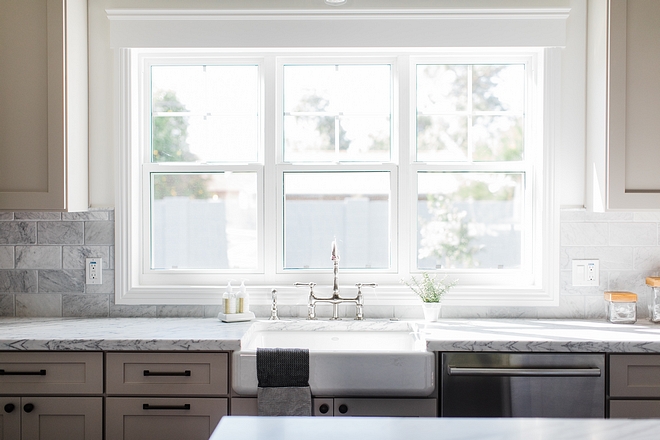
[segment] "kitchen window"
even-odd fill
[[[368,302],[389,304],[404,303],[415,299],[399,281],[426,270],[460,280],[453,302],[488,304],[547,300],[549,240],[552,221],[548,184],[552,177],[544,144],[546,52],[537,49],[473,50],[288,51],[284,50],[129,49],[122,51],[122,158],[127,164],[120,196],[125,198],[125,216],[118,216],[119,227],[129,244],[122,276],[134,289],[118,294],[119,302],[134,303],[212,304],[218,302],[218,292],[228,281],[246,279],[255,294],[278,288],[284,301],[303,304],[305,293],[292,287],[294,282],[331,283],[330,243],[336,239],[341,257],[339,282],[347,288],[355,282],[376,282],[380,285]]]

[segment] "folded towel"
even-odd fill
[[[275,349],[257,348],[258,403],[258,416],[310,416],[312,408],[311,395],[309,384],[309,351],[305,349]]]

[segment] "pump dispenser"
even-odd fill
[[[249,312],[249,295],[246,290],[245,280],[241,280],[241,283],[237,297],[237,313],[244,313]]]
[[[233,289],[231,285],[231,281],[229,281],[227,285],[227,289],[223,295],[225,310],[225,314],[232,314],[236,313],[236,295],[233,293]]]

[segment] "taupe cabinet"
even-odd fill
[[[207,440],[223,416],[228,414],[228,353],[124,353],[112,352],[106,354],[106,440]]]
[[[99,352],[89,353],[10,353],[2,352],[0,356],[0,439],[25,440],[102,440],[103,400],[103,354]]]
[[[660,149],[657,144],[660,137],[660,83],[657,79],[658,66],[660,62],[660,29],[657,19],[660,14],[660,3],[656,0],[588,0],[587,93],[587,203],[589,208],[596,211],[619,209],[660,209],[660,174],[656,165],[660,162]]]
[[[40,210],[79,211],[88,209],[88,115],[87,0],[1,0],[0,6],[0,112],[0,210]]]
[[[610,355],[610,389],[609,410],[610,418],[660,418],[660,355],[642,354],[634,355]]]

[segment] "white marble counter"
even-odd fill
[[[254,322],[224,323],[212,318],[101,318],[97,319],[63,318],[0,318],[0,350],[84,350],[187,351],[239,350],[242,338]],[[436,323],[414,322],[425,335],[429,351],[491,351],[514,352],[615,352],[660,353],[660,325],[641,321],[633,325],[612,324],[602,321],[560,320],[490,320],[444,319]],[[376,330],[393,327],[387,320],[367,320],[360,322],[345,320],[340,325],[347,327],[365,327]],[[295,320],[293,327],[302,331],[305,327],[305,321]],[[281,320],[275,326],[284,330],[291,325]],[[336,323],[328,323],[329,329]]]
[[[235,350],[240,349],[240,340],[252,323],[246,322],[228,324],[212,318],[101,318],[97,319],[61,318],[5,318],[0,320],[0,350],[123,350],[152,351],[165,350],[169,351],[186,350],[202,351]]]
[[[605,321],[565,320],[444,320],[438,322],[420,325],[427,339],[427,346],[430,351],[487,351],[510,352],[603,352],[660,353],[660,324],[654,324],[647,321],[640,321],[635,324],[613,324]]]
[[[660,432],[660,420],[594,419],[526,419],[498,418],[484,419],[462,418],[370,418],[348,417],[236,417],[229,416],[222,419],[209,440],[250,440],[265,439],[274,440],[307,439],[324,440],[339,439],[352,440],[375,439],[382,440],[411,438],[411,434],[420,439],[467,440],[581,440],[585,439],[598,440],[620,440],[624,439],[647,440],[656,440]]]

